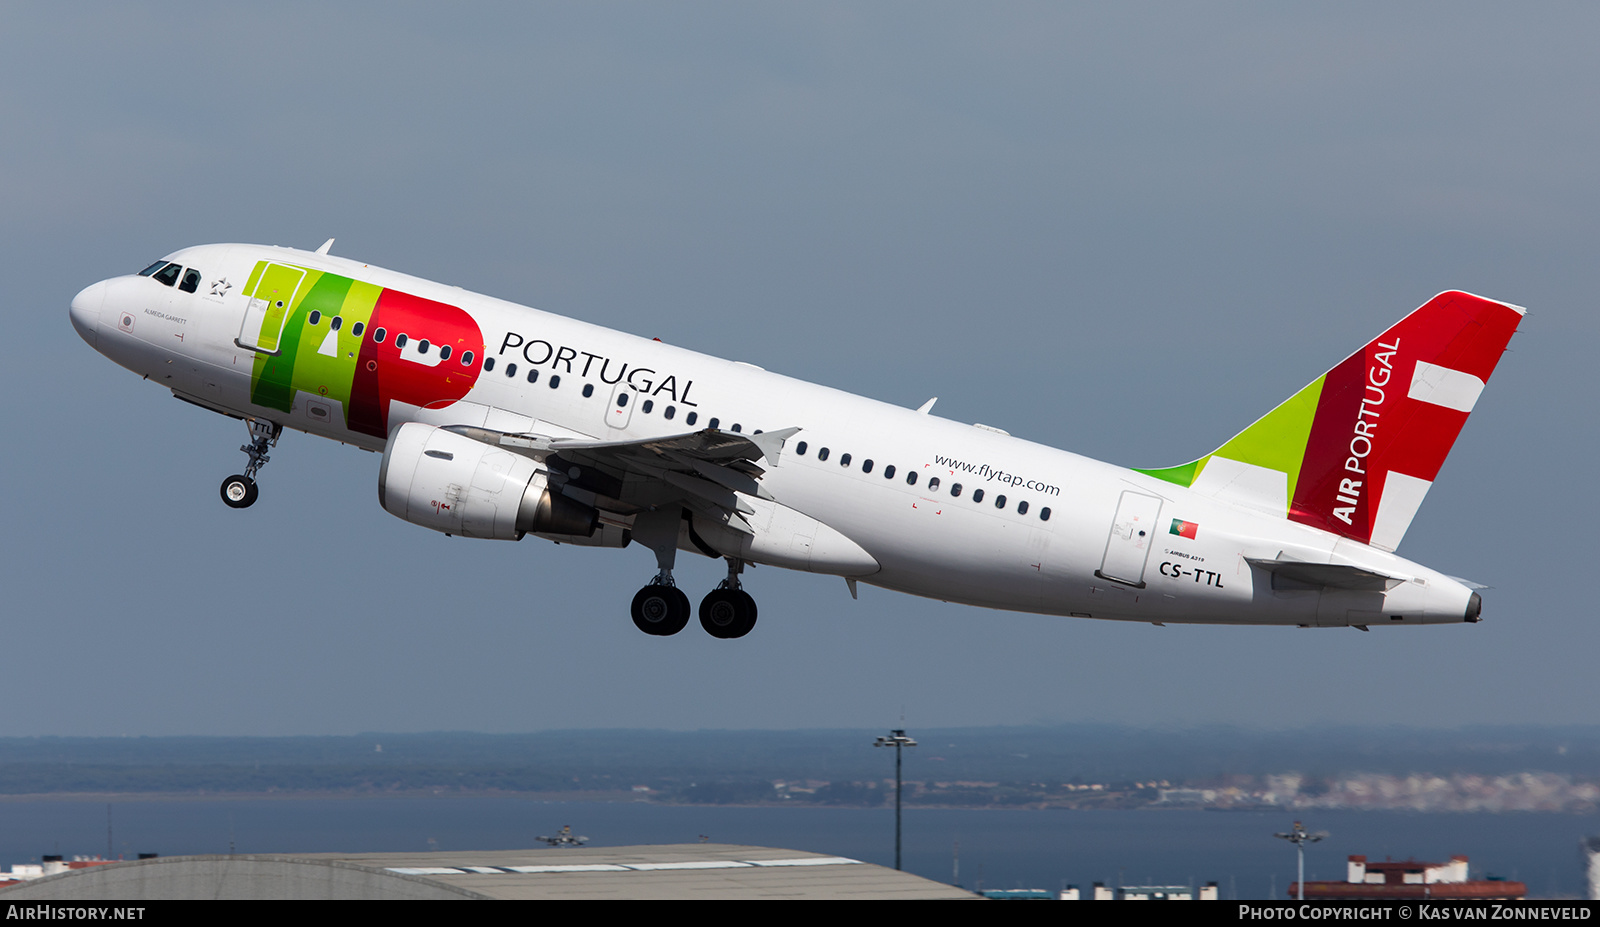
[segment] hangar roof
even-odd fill
[[[841,898],[972,899],[973,893],[909,874],[843,857],[783,849],[719,844],[676,845],[468,852],[206,856],[172,857],[100,866],[35,880],[1,890],[7,901],[30,898],[62,900],[220,898],[247,899],[378,899],[382,898],[535,899],[755,899]]]

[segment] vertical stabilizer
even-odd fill
[[[1526,310],[1455,290],[1438,295],[1207,456],[1179,467],[1139,471],[1233,503],[1275,514],[1392,552],[1399,544]]]

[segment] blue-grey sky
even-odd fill
[[[0,268],[5,284],[3,593],[0,734],[268,734],[459,729],[841,727],[969,725],[1091,720],[1150,724],[1595,722],[1600,634],[1587,532],[1596,512],[1596,244],[1600,9],[1590,4],[560,3],[386,4],[6,4],[0,38]],[[78,288],[193,243],[243,241],[314,247],[334,235],[337,253],[911,406],[939,395],[938,413],[1131,466],[1173,465],[1205,453],[1438,291],[1460,287],[1531,309],[1399,553],[1486,584],[1484,624],[1373,631],[1180,627],[1045,618],[943,604],[764,567],[748,577],[762,620],[749,639],[646,638],[626,618],[628,599],[654,571],[649,553],[452,540],[396,520],[376,505],[377,457],[293,432],[282,439],[250,511],[224,508],[216,484],[241,468],[242,425],[181,403],[95,354],[71,329],[65,309]],[[719,579],[719,564],[684,556],[678,578],[695,596]]]

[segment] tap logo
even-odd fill
[[[388,434],[391,405],[397,401],[415,407],[449,405],[465,396],[477,380],[485,350],[481,330],[469,314],[458,307],[334,274],[294,267],[304,278],[274,294],[256,292],[277,282],[269,269],[283,266],[259,261],[242,291],[246,296],[271,302],[278,294],[288,296],[282,309],[262,315],[263,332],[243,332],[246,339],[277,347],[277,353],[257,353],[252,373],[252,402],[289,413],[299,400],[318,412],[313,421],[331,422],[341,415],[347,429],[380,438]],[[281,324],[281,333],[274,340],[269,329]]]

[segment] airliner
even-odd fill
[[[241,420],[248,429],[245,470],[221,483],[222,502],[240,510],[257,501],[259,473],[286,427],[379,453],[377,500],[395,517],[449,536],[516,541],[530,534],[559,543],[648,550],[656,572],[631,600],[631,620],[648,635],[673,635],[689,624],[692,606],[672,577],[678,552],[726,561],[727,576],[699,602],[700,624],[716,639],[742,638],[757,622],[757,604],[743,585],[746,565],[769,565],[844,578],[853,597],[859,583],[974,606],[1074,617],[1132,621],[1359,628],[1479,621],[1482,588],[1397,556],[1399,544],[1523,316],[1523,308],[1455,290],[1437,295],[1210,453],[1172,468],[1129,469],[932,414],[933,399],[913,410],[335,256],[330,241],[314,251],[243,243],[180,249],[137,273],[93,283],[70,301],[70,322],[92,348],[187,403]]]

